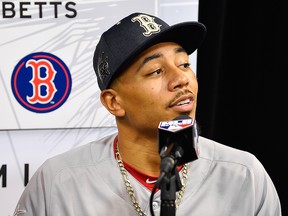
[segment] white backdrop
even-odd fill
[[[135,12],[144,12],[157,15],[172,25],[181,21],[198,20],[198,0],[109,0],[90,0],[60,1],[56,4],[46,1],[27,1],[9,0],[4,4],[0,5],[0,147],[0,216],[12,216],[16,203],[25,187],[24,183],[28,181],[36,170],[46,159],[63,152],[110,134],[116,130],[114,119],[102,106],[99,100],[99,91],[92,65],[93,52],[102,32],[127,14]],[[26,75],[20,76],[21,70],[17,70],[19,84],[15,85],[12,78],[18,68],[18,63],[26,56],[39,52],[44,52],[55,56],[67,66],[67,74],[71,76],[71,91],[68,91],[67,98],[55,109],[48,112],[37,112],[22,105],[13,92],[13,88],[20,92],[26,91],[28,85],[21,87]],[[193,68],[196,72],[196,52],[190,58]],[[48,107],[55,104],[55,100],[39,105]],[[68,84],[63,84],[64,88],[68,89]],[[34,2],[43,2],[40,6]]]

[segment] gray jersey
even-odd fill
[[[103,139],[77,148],[47,160],[36,172],[25,189],[16,208],[15,215],[32,216],[111,216],[115,215],[136,216],[137,214],[128,195],[118,166],[114,156],[113,143],[116,133]],[[188,179],[184,195],[179,206],[176,211],[176,216],[256,216],[280,216],[281,214],[279,198],[272,182],[262,165],[254,156],[249,153],[228,147],[202,137],[199,137],[199,158],[189,164],[189,170]],[[150,216],[149,205],[150,191],[129,174],[130,179],[137,201],[144,212]],[[160,215],[160,190],[154,196],[153,206],[155,215]]]

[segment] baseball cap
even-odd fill
[[[205,38],[206,28],[202,23],[194,21],[184,22],[170,26],[158,17],[144,13],[133,13],[118,22],[102,34],[94,52],[93,65],[97,78],[98,85],[101,90],[107,89],[113,80],[124,70],[129,66],[138,55],[148,48],[160,42],[175,42],[182,46],[189,55],[193,53],[200,45]]]

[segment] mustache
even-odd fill
[[[183,89],[185,90],[181,90],[176,93],[176,95],[166,104],[169,106],[175,102],[173,101],[179,100],[177,99],[183,95],[190,94],[194,95],[193,96],[193,99],[195,99],[195,94],[191,91],[188,89]]]

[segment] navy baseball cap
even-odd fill
[[[143,13],[133,13],[123,19],[103,33],[95,49],[93,60],[93,66],[96,74],[99,87],[102,90],[107,89],[113,80],[124,70],[129,66],[138,55],[148,48],[160,42],[175,42],[182,46],[189,55],[193,53],[200,45],[205,38],[206,28],[202,23],[193,21],[189,22],[185,22],[170,26],[166,22],[155,16]]]

